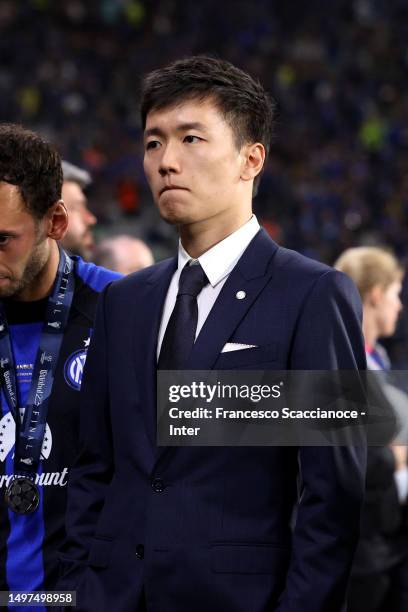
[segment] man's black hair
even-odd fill
[[[60,155],[54,148],[37,134],[16,124],[0,124],[0,181],[9,183],[17,187],[28,210],[36,219],[42,219],[50,207],[61,198],[61,191],[63,178]]]
[[[241,148],[244,144],[259,142],[264,145],[267,156],[270,146],[275,105],[260,83],[245,72],[226,61],[206,56],[195,56],[185,59],[179,60],[161,69],[156,70],[147,75],[142,83],[141,116],[143,128],[145,127],[147,114],[151,111],[173,106],[190,99],[204,100],[209,98],[214,100],[217,107],[231,127],[233,131],[237,147]],[[260,174],[254,180],[254,193],[255,195],[260,178]]]

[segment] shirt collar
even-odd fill
[[[230,273],[245,250],[260,228],[256,215],[252,215],[251,219],[237,230],[215,245],[198,258],[198,260],[204,271],[212,287],[214,287]],[[192,259],[183,247],[180,240],[178,255],[178,268],[179,274],[189,260]]]

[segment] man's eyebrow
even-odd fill
[[[180,124],[177,128],[178,131],[199,130],[202,131],[206,131],[206,129],[205,125],[199,122],[188,122],[186,123]]]
[[[156,127],[151,127],[153,128],[145,129],[144,134],[144,136],[145,138],[150,136],[155,135],[162,137],[164,137],[164,133],[163,132],[160,128]]]
[[[207,131],[205,125],[200,122],[188,122],[180,124],[176,127],[176,131],[180,132],[184,132],[190,130],[198,130],[203,132]],[[164,137],[165,135],[162,129],[154,126],[145,130],[144,135],[145,138],[154,135],[161,136],[159,137]]]

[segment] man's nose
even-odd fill
[[[87,208],[85,211],[85,220],[87,225],[89,226],[94,225],[97,223],[97,219],[95,215]]]
[[[398,297],[398,312],[400,313],[403,309],[403,304],[400,297]]]
[[[180,161],[178,153],[178,149],[176,144],[167,143],[165,147],[162,155],[160,160],[159,169],[159,173],[164,176],[170,173],[176,173],[180,172]]]

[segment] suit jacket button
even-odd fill
[[[151,485],[153,490],[156,492],[160,493],[164,491],[165,487],[165,486],[163,482],[160,478],[156,478],[152,481]]]
[[[139,560],[143,560],[144,556],[144,547],[142,544],[138,544],[136,548],[136,556]]]

